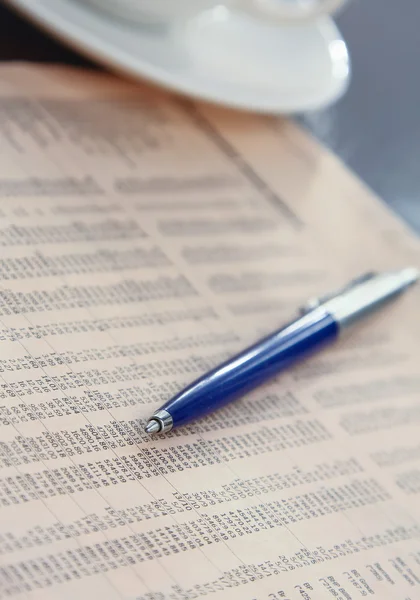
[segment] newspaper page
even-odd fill
[[[365,271],[420,265],[417,238],[332,156],[291,121],[258,117],[193,103],[108,76],[65,68],[16,65],[0,68],[0,565],[0,598],[135,600],[300,600],[369,598],[412,600],[420,597],[420,455],[419,291],[415,288],[324,352],[286,372],[225,409],[165,435],[145,436],[144,425],[151,413],[186,384],[259,337],[294,317],[299,306],[311,297],[331,291]]]

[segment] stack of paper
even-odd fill
[[[0,69],[0,321],[0,598],[135,600],[237,600],[355,599],[369,597],[414,600],[420,596],[420,404],[419,291],[415,289],[333,346],[211,417],[163,436],[147,437],[142,428],[150,414],[181,387],[261,335],[283,325],[307,299],[337,288],[365,271],[420,265],[419,243],[415,236],[331,155],[289,121],[260,118],[192,104],[104,76],[66,69],[13,66]]]

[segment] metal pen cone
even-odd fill
[[[145,432],[149,434],[161,432],[161,426],[159,422],[157,420],[151,419],[147,424],[145,428]]]

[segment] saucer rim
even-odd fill
[[[346,76],[332,78],[335,84],[321,95],[321,99],[315,102],[303,101],[287,108],[278,101],[271,102],[263,99],[259,103],[224,97],[219,93],[201,93],[186,81],[170,73],[138,55],[137,59],[142,63],[140,68],[130,63],[130,57],[126,54],[118,55],[118,49],[100,36],[92,36],[89,41],[89,32],[80,31],[80,27],[65,27],[59,20],[60,14],[52,12],[49,6],[43,4],[44,0],[37,0],[36,4],[28,0],[2,0],[6,5],[55,39],[99,65],[117,74],[138,82],[147,82],[169,92],[198,101],[236,110],[269,115],[289,115],[323,109],[333,104],[343,96],[349,87],[352,75],[351,60],[346,42],[332,17],[327,15],[318,19],[314,24],[319,30],[322,26],[324,39],[343,42],[345,50],[339,62],[346,67]],[[92,10],[79,3],[77,10],[92,14]],[[107,18],[98,11],[95,17],[102,21]],[[77,4],[77,0],[61,0],[71,5]]]

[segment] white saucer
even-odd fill
[[[145,79],[190,97],[241,109],[265,113],[291,113],[321,108],[337,100],[346,91],[350,76],[350,63],[346,45],[332,20],[326,17],[311,24],[280,28],[264,24],[237,13],[231,13],[222,7],[195,17],[184,26],[169,33],[148,30],[115,20],[103,13],[90,9],[78,0],[6,0],[7,4],[68,44],[111,69],[138,78]]]

